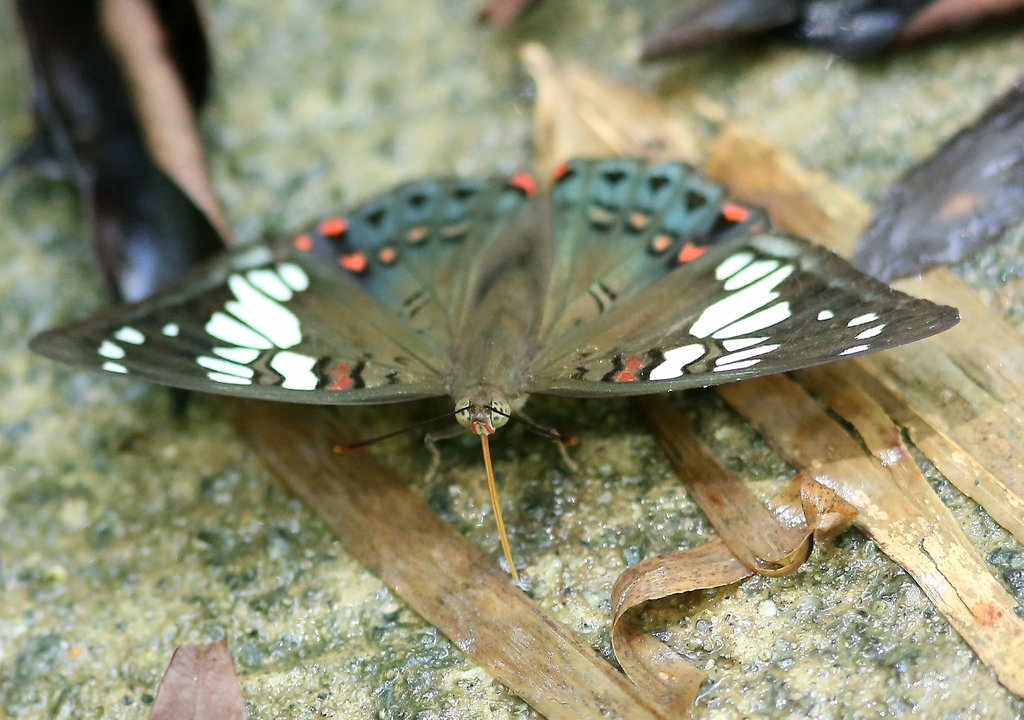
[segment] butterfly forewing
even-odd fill
[[[703,386],[785,371],[855,356],[921,339],[954,325],[959,318],[955,309],[908,297],[860,273],[836,255],[801,239],[763,232],[729,238],[708,246],[702,257],[678,267],[645,290],[621,302],[591,321],[581,324],[548,346],[538,359],[528,392],[588,396],[641,394]]]
[[[299,252],[275,262],[267,247],[258,246],[223,256],[182,283],[139,304],[114,308],[78,325],[40,335],[31,343],[34,350],[57,360],[127,376],[194,390],[306,403],[345,404],[388,402],[443,394],[444,353],[361,290],[349,277]]]

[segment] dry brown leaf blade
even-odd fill
[[[754,574],[737,557],[720,537],[701,546],[650,558],[630,567],[617,579],[612,592],[613,621],[612,628],[612,646],[620,665],[645,696],[656,700],[669,717],[686,717],[706,674],[690,665],[677,653],[659,639],[638,629],[632,621],[648,602],[673,596],[681,596],[691,592],[730,585]],[[803,532],[798,540],[798,549],[804,550],[799,561],[790,562],[784,570],[789,573],[798,568],[810,551],[812,538],[830,537],[849,526],[856,512],[834,493],[807,476],[800,475],[770,503],[775,519],[804,517]],[[687,472],[698,473],[718,462],[703,456]],[[780,575],[782,571],[762,574]]]
[[[783,524],[758,500],[749,487],[721,464],[693,431],[686,416],[665,397],[651,396],[637,399],[637,403],[644,409],[647,423],[668,456],[677,474],[731,551],[749,570],[763,574],[788,574],[790,566],[797,567],[805,561],[809,551],[803,518],[793,518],[793,524]]]
[[[674,718],[687,717],[701,685],[707,677],[706,673],[693,667],[661,640],[637,628],[633,623],[633,613],[640,612],[645,604],[653,600],[733,584],[752,574],[719,538],[698,547],[650,558],[627,569],[617,580],[612,592],[612,646],[617,660],[629,677],[645,696],[656,701],[666,716]]]
[[[681,717],[687,715],[706,674],[690,665],[663,641],[638,629],[632,621],[649,601],[732,584],[757,572],[776,576],[794,572],[807,558],[813,545],[812,538],[840,531],[849,524],[855,514],[848,504],[809,477],[799,476],[772,502],[770,512],[737,477],[731,475],[694,433],[686,417],[662,396],[638,399],[649,423],[681,479],[720,533],[719,538],[704,545],[647,559],[627,569],[618,579],[612,591],[613,620],[612,647],[621,666],[645,696],[656,700],[668,716]],[[764,555],[772,556],[772,562],[765,562]]]
[[[548,179],[559,164],[573,157],[600,158],[614,156],[644,157],[651,160],[680,159],[694,162],[700,157],[698,134],[687,121],[670,115],[660,100],[630,87],[609,83],[582,66],[572,62],[556,61],[544,47],[537,43],[528,43],[521,48],[520,57],[524,66],[535,82],[537,94],[534,110],[534,142],[536,150],[535,164],[541,177]]]
[[[381,577],[411,608],[449,637],[466,655],[551,720],[656,720],[671,717],[659,713],[622,674],[534,604],[490,557],[434,513],[390,468],[376,461],[367,450],[335,455],[333,445],[351,441],[354,437],[333,409],[262,402],[232,402],[228,405],[238,429],[282,482],[319,514],[354,557]]]
[[[245,720],[246,709],[234,663],[226,642],[222,639],[204,646],[189,644],[177,648],[174,652],[157,691],[154,703],[149,715],[149,720]]]
[[[1015,614],[1016,602],[991,575],[949,511],[939,502],[911,501],[876,459],[866,454],[856,440],[822,410],[795,382],[779,375],[719,387],[719,393],[792,463],[806,470],[858,510],[856,525],[879,545],[880,549],[909,572],[957,631],[1011,692],[1024,695],[1024,622]],[[911,490],[918,494],[933,493],[924,478]]]

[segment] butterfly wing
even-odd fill
[[[722,202],[725,194],[720,187],[706,181],[690,166],[677,162],[647,166],[643,161],[632,159],[609,160],[575,160],[556,170],[550,210],[553,233],[550,279],[544,301],[540,337],[543,343],[553,343],[580,325],[596,319],[614,305],[633,297],[681,266],[699,260],[709,246],[731,236],[767,227],[764,212]]]
[[[528,224],[523,211],[536,191],[536,182],[524,172],[507,177],[426,180],[409,183],[370,200],[343,216],[325,220],[292,240],[293,246],[326,265],[344,271],[362,290],[421,335],[442,348],[457,346],[482,284],[509,253],[522,244]]]
[[[390,402],[446,394],[454,345],[482,278],[518,235],[511,230],[536,187],[525,175],[485,180],[436,180],[407,184],[362,204],[346,216],[328,218],[294,238],[227,254],[168,290],[138,304],[112,308],[83,323],[45,333],[32,340],[33,350],[68,363],[194,390],[303,403],[352,404]]]
[[[574,279],[555,283],[545,304],[544,349],[534,361],[527,392],[578,396],[635,395],[710,385],[800,368],[912,342],[949,328],[959,320],[955,309],[908,297],[860,273],[839,257],[804,240],[766,231],[762,214],[717,202],[722,192],[681,165],[655,166],[648,170],[630,160],[616,165],[590,162],[578,165],[580,202],[560,209],[557,184],[553,201],[555,224],[555,272]],[[610,172],[625,172],[630,183],[614,204],[602,199]],[[574,276],[558,264],[569,265],[575,256],[587,271]],[[659,205],[650,201],[654,190],[664,193]]]
[[[320,404],[356,404],[394,401],[444,394],[440,372],[443,355],[379,305],[345,275],[299,254],[276,260],[268,247],[258,246],[224,255],[169,289],[137,304],[114,307],[82,323],[38,335],[30,345],[36,352],[67,363],[187,389],[267,399]]]

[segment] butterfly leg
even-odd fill
[[[429,484],[434,480],[440,468],[441,456],[440,450],[435,443],[438,441],[450,439],[463,435],[466,431],[461,427],[458,426],[444,431],[428,433],[424,436],[424,443],[432,455],[432,460],[429,468],[424,477],[424,483]]]
[[[520,411],[513,417],[528,430],[542,436],[553,439],[563,461],[572,473],[579,473],[579,465],[568,454],[567,447],[576,445],[580,442],[577,436],[565,436],[557,430],[537,423]]]

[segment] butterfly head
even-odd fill
[[[507,423],[511,413],[511,406],[504,398],[494,397],[484,400],[467,397],[463,397],[457,401],[455,409],[457,421],[477,435],[489,435]]]

